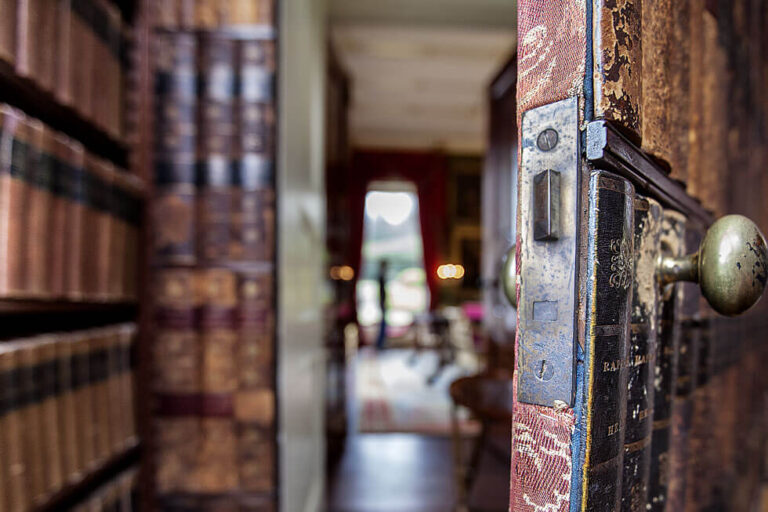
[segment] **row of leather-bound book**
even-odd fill
[[[131,353],[136,331],[135,324],[121,324],[75,332],[55,333],[0,343],[0,474],[0,510],[17,511],[30,510],[45,503],[61,489],[79,482],[136,443],[136,428],[134,400],[134,380],[131,361]]]
[[[138,509],[138,474],[136,470],[130,470],[120,474],[116,477],[100,487],[83,503],[74,508],[72,512],[136,512]]]
[[[222,500],[233,492],[250,501],[270,503],[275,483],[274,305],[272,269],[252,270],[213,268],[165,268],[157,271],[154,337],[152,344],[153,375],[151,385],[156,405],[154,421],[156,486],[162,505],[170,510],[184,510],[187,502],[201,499],[201,495],[210,495]]]
[[[0,0],[0,60],[12,67],[16,75],[30,80],[42,90],[46,91],[60,103],[71,107],[111,136],[121,140],[124,134],[123,99],[127,34],[118,7],[109,0]]]
[[[271,260],[274,246],[274,195],[273,184],[274,140],[274,40],[238,40],[221,34],[157,33],[154,55],[156,62],[156,138],[154,151],[155,183],[155,262],[162,264],[190,264],[229,261],[250,262]]]
[[[134,176],[85,151],[82,145],[12,107],[0,104],[0,297],[100,301],[121,301],[135,299],[137,292],[137,250],[143,190],[141,181]]]
[[[177,29],[210,29],[224,26],[266,24],[274,23],[274,0],[157,0],[154,4],[155,11],[152,16],[156,26],[160,28]]]

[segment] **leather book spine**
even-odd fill
[[[237,332],[236,319],[238,298],[237,291],[237,276],[233,270],[216,268],[199,271],[201,300],[199,329],[201,348],[201,384],[202,398],[200,414],[202,434],[196,483],[198,492],[206,494],[223,494],[238,491],[237,441],[233,411],[235,394],[237,387],[237,371],[236,362]]]
[[[160,33],[156,35],[155,57],[156,61],[156,127],[155,162],[154,235],[154,255],[157,264],[194,264],[196,260],[196,237],[195,214],[196,195],[195,182],[197,89],[196,84],[196,41],[193,35]]]
[[[194,5],[194,9],[193,28],[198,29],[213,29],[219,27],[222,23],[220,3],[218,0],[195,0]]]
[[[27,480],[27,460],[25,456],[22,409],[26,405],[24,401],[26,397],[21,386],[21,365],[18,343],[6,343],[0,349],[0,370],[3,382],[5,408],[0,418],[0,436],[2,442],[5,471],[3,484],[8,505],[10,511],[25,510],[29,507],[30,499],[29,490],[26,484]]]
[[[107,283],[107,295],[112,300],[120,300],[126,298],[126,293],[124,289],[124,283],[126,268],[128,261],[126,241],[128,227],[126,213],[128,186],[123,176],[126,171],[120,170],[113,173],[113,182],[111,200],[109,205],[110,227],[110,241],[108,250],[109,254],[108,258],[111,263],[108,268]]]
[[[82,228],[79,241],[80,248],[79,273],[81,280],[83,300],[94,300],[96,296],[97,279],[98,251],[101,243],[99,238],[101,234],[97,228],[98,204],[103,187],[99,174],[100,159],[86,151],[84,171],[82,179]]]
[[[628,373],[623,465],[621,509],[628,512],[645,511],[651,459],[655,359],[658,329],[656,313],[659,300],[657,289],[656,266],[660,246],[661,208],[654,200],[637,196],[634,206],[634,273],[630,321],[630,341],[627,368]]]
[[[30,26],[33,42],[31,49],[31,57],[34,77],[39,86],[46,91],[54,91],[55,82],[55,47],[51,43],[56,38],[56,2],[51,0],[28,0],[30,4]]]
[[[111,452],[110,434],[109,399],[107,353],[107,329],[101,328],[88,331],[89,359],[89,380],[91,384],[94,425],[93,424],[94,442],[94,450],[96,465],[100,466],[105,463]]]
[[[660,299],[658,313],[658,328],[654,376],[653,409],[653,427],[651,447],[651,460],[647,499],[647,510],[654,512],[663,512],[666,508],[670,471],[670,446],[672,405],[675,394],[677,374],[677,355],[679,351],[680,325],[678,320],[682,297],[682,286],[673,283],[663,289]],[[684,242],[683,237],[685,218],[676,212],[665,211],[662,219],[660,239],[662,251],[673,257],[682,257],[684,253]]]
[[[94,42],[93,53],[94,58],[93,83],[93,90],[101,92],[93,97],[93,117],[97,125],[105,131],[108,131],[109,121],[109,105],[112,92],[110,83],[113,79],[114,68],[109,45],[109,35],[111,28],[109,22],[108,10],[109,6],[107,0],[91,0],[93,4],[93,16],[91,28]]]
[[[237,119],[238,124],[237,141],[239,156],[237,165],[233,167],[235,174],[232,181],[236,186],[233,202],[231,255],[233,259],[247,261],[272,261],[274,254],[274,161],[274,43],[262,41],[240,41],[238,72],[239,77]]]
[[[0,0],[0,11],[3,15],[0,19],[0,60],[1,60],[11,65],[15,65],[16,55],[16,23],[17,17],[16,13],[17,7],[17,0]]]
[[[125,174],[126,193],[123,197],[124,202],[122,209],[125,223],[124,250],[121,254],[123,261],[121,296],[127,299],[138,300],[139,264],[141,221],[143,212],[144,188],[142,182],[136,176]]]
[[[39,121],[30,119],[30,142],[28,152],[28,165],[29,171],[27,175],[28,183],[27,212],[28,220],[24,251],[25,268],[24,287],[28,294],[35,297],[42,297],[46,295],[47,276],[46,259],[49,252],[48,241],[49,230],[48,226],[51,194],[52,170],[51,161],[48,157],[51,136],[50,131]]]
[[[123,115],[123,97],[125,74],[123,59],[123,54],[126,50],[123,46],[123,28],[121,14],[115,3],[107,2],[106,6],[107,18],[107,45],[109,56],[109,81],[108,100],[106,114],[106,130],[115,138],[122,139],[124,122]]]
[[[232,205],[231,167],[235,157],[234,133],[235,129],[234,80],[236,44],[234,40],[209,34],[200,39],[199,56],[199,69],[202,85],[200,97],[198,149],[198,196],[197,200],[198,256],[202,262],[215,262],[228,259],[230,244],[230,220]]]
[[[26,486],[32,504],[39,505],[45,500],[46,492],[43,445],[41,437],[42,423],[40,401],[41,393],[39,365],[41,361],[40,349],[36,339],[26,339],[19,346],[21,409],[23,444],[27,470]]]
[[[68,194],[68,177],[71,172],[70,163],[72,159],[71,146],[68,138],[62,134],[56,133],[54,137],[52,192],[49,220],[50,231],[48,235],[49,250],[47,264],[49,281],[47,288],[53,298],[63,297],[66,287],[65,256],[69,223],[69,213],[73,206],[72,199]]]
[[[685,510],[687,489],[689,485],[687,468],[691,457],[690,451],[691,431],[694,409],[693,397],[695,389],[699,364],[699,349],[701,345],[701,330],[699,317],[701,296],[698,285],[694,283],[681,283],[681,305],[677,318],[681,330],[676,361],[676,372],[675,393],[672,406],[669,458],[669,482],[667,490],[667,510]],[[701,234],[690,225],[685,225],[683,254],[691,254],[697,250],[701,241]]]
[[[122,430],[122,443],[126,446],[134,444],[137,440],[138,430],[137,432],[138,419],[136,413],[136,378],[132,358],[132,353],[136,342],[137,328],[136,324],[131,323],[118,326],[118,332],[119,382],[121,400]]]
[[[43,337],[39,342],[41,356],[39,376],[41,411],[41,435],[44,457],[44,464],[46,488],[47,495],[52,495],[61,489],[64,483],[61,444],[59,436],[59,430],[60,420],[58,412],[59,395],[58,390],[58,362],[56,348],[57,339],[53,336]]]
[[[72,84],[73,86],[72,68],[75,64],[76,60],[72,53],[72,4],[73,0],[55,0],[56,6],[56,23],[57,27],[56,32],[56,54],[55,71],[56,75],[55,88],[55,95],[58,101],[64,105],[71,105],[73,101]]]
[[[229,24],[236,25],[253,25],[263,22],[259,15],[261,14],[263,8],[260,6],[258,1],[244,0],[229,0],[229,20],[228,18]]]
[[[34,34],[34,30],[31,24],[34,18],[34,14],[32,11],[32,2],[35,0],[18,0],[16,10],[15,28],[16,44],[16,51],[15,70],[18,75],[23,77],[34,78],[32,75],[34,63],[33,58]]]
[[[121,326],[114,326],[105,330],[105,337],[107,341],[106,352],[108,400],[110,454],[118,453],[126,446],[126,441],[129,436],[128,425],[131,420],[130,414],[131,410],[127,403],[127,399],[123,395],[122,382],[124,377],[121,365]]]
[[[85,218],[86,206],[85,201],[86,171],[85,152],[80,144],[70,140],[68,146],[68,160],[63,168],[64,172],[60,177],[62,181],[63,194],[67,199],[68,208],[66,213],[64,259],[65,296],[72,300],[81,300],[84,294],[83,279],[83,253],[85,248],[82,243],[85,224]]]
[[[2,264],[0,278],[0,294],[12,297],[20,297],[25,295],[24,238],[26,231],[26,201],[28,190],[28,173],[30,134],[30,126],[21,112],[9,108],[4,110],[3,143],[4,158],[0,187],[2,210],[2,217],[0,221],[0,260]]]
[[[79,460],[81,473],[91,472],[95,467],[96,458],[95,449],[95,435],[94,428],[95,424],[93,398],[93,394],[90,379],[90,346],[87,331],[82,331],[72,335],[73,352],[72,363],[74,401],[77,418],[77,444],[80,450]]]
[[[61,441],[62,463],[63,480],[70,484],[79,480],[80,476],[80,455],[77,431],[77,415],[74,396],[73,353],[73,346],[70,335],[60,335],[56,344],[58,371],[58,390],[59,398],[57,402],[59,422],[59,437]]]
[[[70,49],[72,57],[71,88],[73,96],[73,106],[80,114],[89,119],[93,119],[94,78],[96,38],[92,28],[95,8],[92,0],[72,0],[71,9]]]
[[[587,251],[587,326],[585,391],[584,396],[585,423],[584,428],[585,457],[582,480],[582,509],[597,511],[614,511],[620,509],[626,411],[630,333],[631,288],[634,275],[634,189],[628,181],[603,171],[594,171],[589,180],[589,237]]]
[[[91,250],[95,255],[95,263],[91,270],[95,279],[94,288],[95,298],[102,301],[110,300],[109,275],[111,266],[116,264],[111,258],[111,250],[112,223],[111,206],[113,201],[115,172],[112,164],[104,160],[98,160],[96,167],[96,193],[94,198],[95,228],[96,238],[90,242],[92,248]]]
[[[9,259],[11,247],[8,242],[9,231],[11,226],[10,209],[9,209],[12,175],[11,173],[14,139],[20,118],[18,112],[7,105],[2,104],[0,108],[0,296],[5,296],[9,294],[10,265]]]
[[[235,397],[235,417],[237,424],[237,447],[240,489],[249,493],[269,493],[275,491],[275,458],[276,450],[274,432],[275,409],[274,306],[274,285],[272,269],[260,271],[243,272],[238,275],[238,303],[237,391]]]
[[[196,273],[191,269],[159,269],[156,274],[154,336],[152,347],[152,373],[151,388],[157,404],[153,418],[156,450],[155,479],[160,504],[172,501],[176,496],[193,490],[200,440],[200,423],[197,413],[199,409],[201,386],[201,352],[197,328],[197,317],[199,302],[199,290]]]

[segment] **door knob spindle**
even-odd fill
[[[764,236],[752,221],[740,215],[729,215],[723,217],[714,223],[707,232],[697,253],[680,258],[668,257],[661,257],[656,271],[661,286],[678,281],[699,282],[702,293],[714,310],[726,316],[734,316],[745,312],[758,302],[765,288],[768,275],[768,250]]]

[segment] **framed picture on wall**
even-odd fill
[[[459,226],[453,230],[451,245],[451,257],[453,262],[460,264],[464,267],[465,273],[460,285],[461,289],[471,294],[480,290],[481,286],[481,271],[482,231],[480,226]]]
[[[482,158],[471,156],[454,156],[449,158],[449,166],[451,178],[451,190],[450,205],[454,224],[479,225],[481,221],[482,183]]]

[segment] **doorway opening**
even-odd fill
[[[428,311],[429,292],[427,287],[419,213],[419,203],[415,185],[408,182],[373,182],[366,195],[365,206],[361,269],[357,285],[357,301],[358,321],[366,340],[371,340],[384,320],[386,339],[395,340],[404,336],[416,317]],[[386,297],[386,306],[383,312],[380,303],[381,296]],[[387,267],[385,276],[380,276],[383,261]],[[381,281],[385,284],[386,289],[383,295],[380,289]]]

